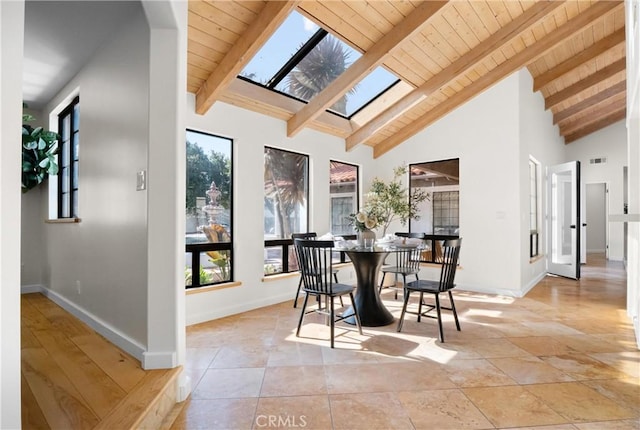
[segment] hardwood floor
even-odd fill
[[[579,282],[548,276],[522,299],[458,291],[454,293],[463,331],[457,333],[452,318],[445,314],[445,343],[438,342],[436,321],[415,322],[415,316],[407,316],[402,333],[396,333],[396,325],[364,329],[364,336],[342,325],[336,327],[336,349],[329,348],[328,329],[320,318],[306,318],[300,338],[294,337],[299,311],[288,302],[187,328],[187,363],[185,369],[192,379],[193,393],[187,401],[177,405],[167,419],[151,423],[139,421],[157,393],[178,371],[143,371],[137,362],[40,294],[22,296],[22,412],[24,429],[122,429],[129,428],[220,429],[296,428],[315,429],[462,429],[525,428],[569,430],[640,429],[640,355],[626,312],[626,278],[622,265],[591,254]],[[402,305],[390,288],[382,293],[386,305],[397,318]]]
[[[21,297],[22,423],[24,429],[89,429],[98,428],[121,429],[135,427],[141,423],[154,400],[174,379],[179,369],[146,371],[141,368],[139,362],[113,345],[86,325],[40,294],[26,294]]]
[[[172,429],[252,429],[266,428],[347,429],[491,429],[495,428],[578,429],[640,429],[640,358],[631,324],[626,315],[626,278],[621,262],[606,262],[602,256],[590,255],[580,282],[548,276],[525,297],[520,299],[459,291],[454,294],[463,330],[457,333],[451,317],[445,316],[445,344],[437,341],[437,322],[427,319],[418,324],[413,316],[406,318],[402,333],[396,333],[396,325],[364,328],[364,336],[343,325],[336,329],[336,349],[329,348],[328,329],[321,319],[306,318],[299,338],[294,336],[300,309],[293,309],[291,301],[187,328],[187,371],[192,379],[192,397],[182,404]],[[382,294],[386,307],[398,317],[402,305],[389,288]]]

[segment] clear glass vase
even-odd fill
[[[365,230],[357,232],[358,247],[368,248],[372,248],[375,244],[376,236],[375,232],[371,230]]]

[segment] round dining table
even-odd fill
[[[353,263],[357,281],[357,286],[354,299],[363,326],[383,326],[393,323],[394,317],[383,304],[378,291],[377,277],[386,257],[395,250],[392,246],[377,245],[370,247],[355,247],[342,249],[349,257]],[[355,324],[355,316],[345,320],[346,323]],[[344,314],[348,314],[353,311],[349,309]]]

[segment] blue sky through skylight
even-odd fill
[[[242,71],[240,75],[264,86],[270,81],[273,77],[298,50],[304,44],[320,29],[317,25],[302,15],[294,11],[289,16]],[[346,112],[335,112],[346,117],[350,116],[385,90],[399,79],[382,67],[378,67],[356,85],[356,91],[347,93]],[[362,55],[342,41],[339,41],[343,49],[348,55],[347,68]],[[286,93],[290,93],[285,78],[276,86],[276,90]],[[290,94],[299,99],[300,95]],[[330,34],[325,37],[335,37]]]

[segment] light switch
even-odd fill
[[[138,191],[145,190],[146,188],[146,170],[142,170],[137,172],[137,176],[136,189]]]

